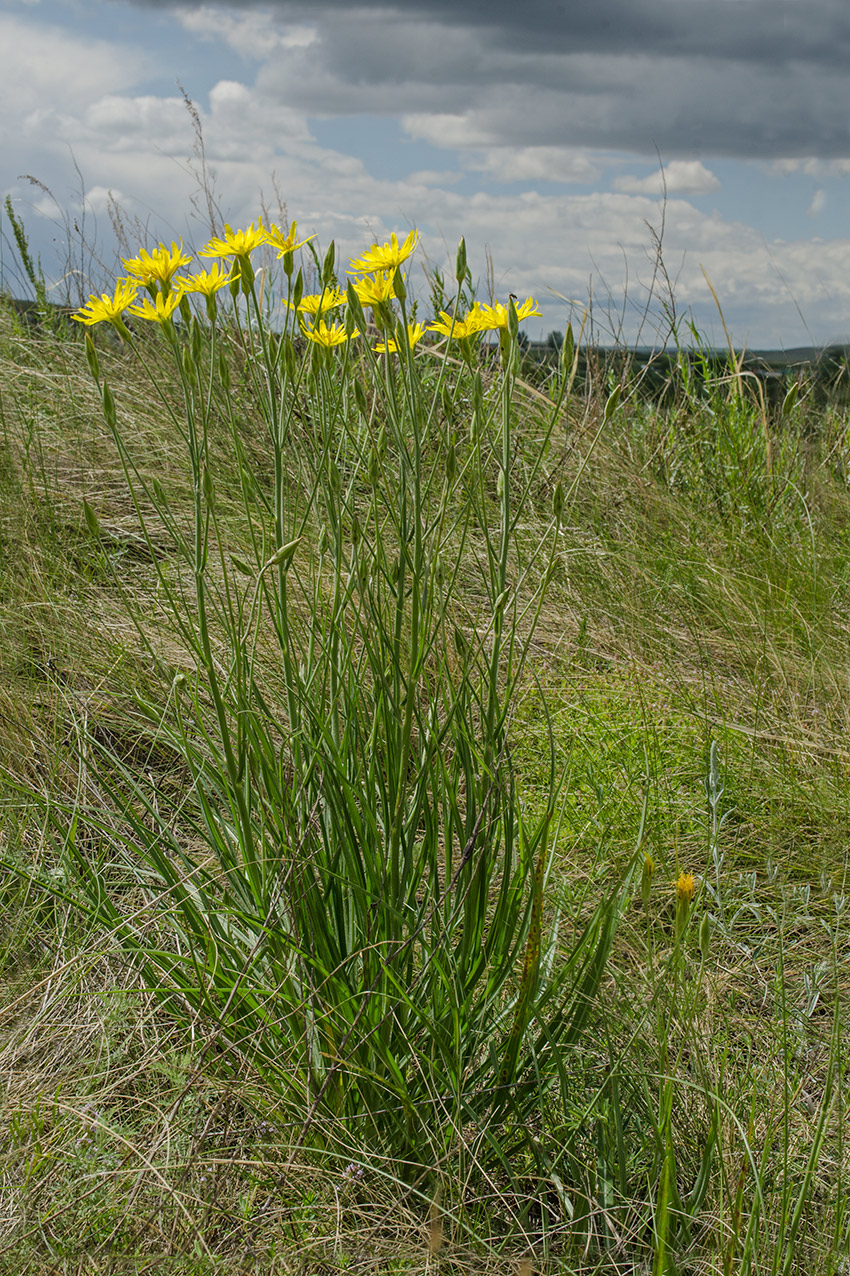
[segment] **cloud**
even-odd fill
[[[827,200],[827,194],[824,188],[820,188],[815,191],[807,212],[810,217],[815,218],[823,211]]]
[[[721,184],[717,177],[698,160],[673,160],[669,164],[644,178],[624,175],[615,178],[613,182],[614,189],[621,192],[659,196],[676,194],[701,195],[720,190]]]
[[[406,126],[445,147],[466,145],[464,180],[435,168],[385,180],[373,176],[366,147],[361,158],[315,140],[309,120],[325,93],[361,92],[347,67],[341,80],[327,48],[326,6],[317,5],[317,42],[279,44],[249,79],[231,68],[197,98],[209,170],[229,221],[242,225],[259,215],[261,191],[275,206],[274,182],[302,232],[318,234],[321,247],[336,238],[340,259],[413,224],[422,228],[422,260],[450,269],[459,237],[466,236],[473,271],[486,287],[486,247],[493,253],[498,297],[535,295],[544,313],[536,329],[563,328],[570,308],[555,294],[584,301],[592,290],[600,332],[620,326],[627,340],[637,335],[653,277],[653,242],[647,223],[658,225],[657,188],[604,191],[587,189],[609,160],[634,167],[634,156],[610,156],[577,143],[571,121],[560,119],[561,139],[531,144],[508,140],[525,102],[518,84],[459,88],[466,27],[429,24],[444,46],[442,91],[422,79],[406,89],[401,81],[422,51],[409,47],[397,68],[368,53],[382,78],[402,77],[391,101],[383,97],[385,114],[419,96],[429,109],[407,111]],[[187,243],[203,244],[208,232],[191,163],[194,133],[182,99],[172,91],[158,93],[151,87],[149,58],[117,41],[82,42],[73,34],[5,18],[0,29],[20,52],[2,88],[8,172],[31,171],[51,182],[73,178],[69,145],[90,189],[89,210],[108,208],[113,191],[146,241],[183,235]],[[847,335],[850,310],[850,239],[766,241],[756,228],[698,209],[685,195],[713,178],[700,161],[671,158],[665,168],[676,189],[668,191],[664,251],[669,274],[677,280],[677,301],[710,336],[717,323],[715,308],[700,267],[706,266],[735,339],[753,337],[763,344],[798,344],[808,339],[796,308],[809,318],[817,340]],[[420,31],[406,12],[393,18],[401,44]],[[265,28],[249,24],[229,36],[249,49]],[[599,120],[605,116],[613,66],[597,87]],[[27,186],[7,186],[19,209],[34,198]],[[480,35],[491,56],[509,56],[482,27]],[[378,29],[364,19],[357,55]],[[299,24],[293,7],[284,15],[290,32]],[[36,222],[50,210],[30,202]],[[362,85],[363,100],[373,101],[374,85]],[[342,33],[332,51],[342,66]],[[49,226],[37,250],[57,236]],[[446,31],[457,36],[457,47],[446,48]],[[581,92],[590,94],[591,65]],[[425,283],[418,264],[413,282]],[[650,313],[662,315],[658,296]]]
[[[204,4],[195,8],[178,8],[175,15],[183,28],[192,35],[206,41],[220,40],[244,58],[260,61],[266,60],[274,51],[296,48],[307,48],[318,39],[317,27],[308,23],[289,24],[277,22],[269,11],[224,9]]]
[[[366,6],[343,0],[282,1],[180,11],[185,24],[265,59],[262,87],[267,94],[291,106],[304,104],[308,85],[311,113],[409,115],[417,136],[434,135],[426,120],[450,124],[449,144],[483,148],[505,146],[601,148],[688,159],[695,152],[777,160],[798,155],[845,159],[850,149],[850,82],[845,71],[850,52],[850,9],[844,0],[786,0],[778,10],[775,0],[598,0],[593,5],[570,0],[483,0],[373,1]],[[165,9],[169,0],[150,0]]]

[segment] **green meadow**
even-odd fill
[[[198,255],[161,245],[126,261],[127,277],[69,317],[48,305],[43,285],[29,314],[0,305],[0,1271],[11,1273],[542,1273],[666,1276],[838,1276],[850,1272],[847,1123],[850,781],[850,424],[846,404],[799,369],[775,402],[732,352],[722,363],[695,344],[648,365],[589,345],[577,324],[545,359],[530,359],[520,329],[536,302],[477,298],[462,243],[454,268],[429,273],[430,301],[415,300],[416,235],[374,246],[352,263],[262,222],[215,236]]]

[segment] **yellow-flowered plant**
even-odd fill
[[[224,238],[212,237],[204,249],[200,250],[199,256],[218,258],[233,256],[246,259],[257,248],[268,242],[268,232],[259,218],[256,229],[252,221],[247,230],[234,230],[226,223]]]
[[[563,789],[552,758],[548,786],[519,808],[510,727],[524,691],[534,627],[564,545],[560,514],[532,542],[530,504],[545,475],[561,405],[534,418],[528,398],[516,412],[514,363],[484,380],[474,371],[474,343],[489,326],[516,353],[516,313],[475,306],[460,316],[468,275],[464,243],[457,254],[455,293],[432,330],[459,338],[465,366],[446,354],[436,377],[428,360],[408,356],[427,334],[408,309],[402,264],[416,246],[416,231],[359,257],[345,298],[336,285],[334,246],[328,248],[313,295],[290,277],[297,227],[284,236],[259,224],[212,239],[200,257],[217,259],[212,269],[179,279],[164,247],[160,275],[120,281],[114,297],[93,297],[77,316],[83,322],[113,321],[141,367],[186,446],[185,482],[171,501],[137,463],[91,335],[85,351],[123,461],[147,544],[164,543],[149,566],[180,641],[175,658],[189,670],[165,684],[169,744],[194,787],[187,837],[170,801],[152,802],[146,776],[124,766],[117,786],[127,870],[164,903],[150,928],[124,923],[108,876],[69,838],[90,916],[101,919],[171,1013],[227,1032],[236,1066],[243,1056],[319,1166],[379,1156],[393,1175],[429,1175],[435,1144],[466,1162],[465,1131],[482,1131],[480,1175],[513,1181],[514,1162],[530,1167],[522,1185],[552,1177],[538,1149],[574,1110],[573,1057],[601,981],[625,891],[612,883],[562,964],[548,959],[559,941],[545,896]],[[249,255],[263,244],[282,250],[288,309],[265,303]],[[137,339],[119,321],[124,310],[161,324],[164,341]],[[368,326],[383,360],[350,358],[348,342]],[[217,295],[230,289],[232,327],[217,323]],[[187,292],[205,296],[210,323],[188,310]],[[173,376],[148,357],[172,357]],[[248,558],[229,554],[241,535]]]
[[[691,874],[684,872],[680,874],[675,884],[678,904],[686,908],[690,906],[695,893],[695,879]]]
[[[381,246],[375,244],[359,258],[350,260],[349,274],[394,270],[413,253],[419,238],[419,232],[413,229],[400,245],[396,234],[392,232],[390,241]]]
[[[119,323],[123,314],[133,302],[141,285],[135,280],[118,280],[112,297],[105,293],[99,297],[92,294],[89,299],[72,317],[79,322],[89,326],[106,321],[115,325]]]
[[[440,311],[441,318],[429,325],[429,330],[448,336],[460,341],[480,335],[484,331],[486,326],[482,321],[481,307],[476,302],[465,317],[452,316],[444,311]]]
[[[509,330],[510,309],[496,300],[493,305],[482,304],[478,308],[478,322],[482,331]],[[520,305],[516,307],[517,319],[521,321],[530,316],[540,316],[540,312],[533,298],[529,297]]]
[[[180,276],[175,281],[175,285],[183,294],[201,294],[208,298],[213,296],[219,290],[240,278],[239,273],[235,274],[218,262],[208,271],[201,271],[189,276]]]
[[[293,253],[316,237],[311,235],[299,241],[297,239],[297,222],[293,221],[286,236],[275,224],[270,224],[267,233],[267,241],[269,245],[277,249],[279,259],[288,253]]]
[[[170,320],[175,311],[179,306],[182,294],[178,291],[173,291],[167,294],[158,293],[153,301],[149,296],[143,297],[141,303],[132,305],[128,309],[128,313],[147,320],[163,323]]]
[[[395,296],[394,285],[395,270],[379,271],[361,280],[355,281],[353,285],[355,293],[364,307],[374,307],[384,305],[393,300]]]
[[[333,287],[329,287],[322,293],[304,295],[297,304],[287,301],[283,302],[289,309],[315,317],[320,314],[340,307],[346,303],[346,295]]]
[[[173,240],[170,249],[162,243],[151,254],[143,249],[136,258],[122,259],[128,274],[145,284],[155,283],[166,289],[174,276],[181,267],[190,263],[192,259],[191,254],[184,252],[182,240],[178,243]]]
[[[407,323],[407,332],[408,346],[411,350],[421,340],[424,335],[426,330],[422,324],[417,322],[416,324]],[[374,347],[375,353],[399,353],[399,347],[395,338],[390,338],[385,342],[380,342]]]
[[[344,326],[339,324],[329,325],[323,320],[319,320],[315,325],[300,324],[302,333],[307,339],[316,344],[328,348],[339,346],[349,340],[349,336]],[[358,330],[354,329],[350,336],[355,337],[360,335]]]

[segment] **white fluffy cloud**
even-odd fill
[[[673,160],[669,164],[645,177],[641,178],[625,175],[618,176],[613,183],[614,189],[626,193],[662,196],[665,192],[669,195],[701,195],[721,190],[721,184],[717,177],[698,160]]]

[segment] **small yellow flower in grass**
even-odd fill
[[[313,239],[316,235],[311,235],[297,242],[297,222],[293,221],[286,236],[276,225],[271,224],[267,233],[267,242],[278,250],[278,258],[282,257],[287,253],[293,253]]]
[[[386,271],[378,271],[362,280],[353,283],[354,290],[362,305],[374,307],[391,302],[395,296],[393,284],[395,269]]]
[[[687,927],[690,908],[695,892],[695,880],[691,874],[683,872],[678,878],[675,885],[677,900],[675,919],[675,933],[677,942],[681,941]]]
[[[322,293],[303,296],[297,306],[285,300],[284,304],[290,309],[313,316],[338,308],[346,303],[346,295],[333,287],[329,287]]]
[[[301,324],[301,331],[307,339],[326,348],[331,348],[345,343],[349,338],[343,325],[335,324],[330,326],[320,319],[315,325],[311,326]],[[359,336],[359,331],[355,329],[350,336],[354,337]]]
[[[457,340],[464,340],[478,335],[485,330],[482,321],[481,307],[476,302],[466,316],[462,318],[457,316],[453,317],[444,311],[440,311],[441,319],[430,325],[429,330],[437,332],[443,335],[450,336]]]
[[[135,299],[140,285],[135,280],[118,280],[114,294],[111,298],[105,293],[98,297],[92,294],[87,302],[73,315],[74,319],[89,326],[105,321],[115,324],[119,323],[123,314]]]
[[[509,330],[509,309],[496,300],[492,306],[485,305],[479,306],[481,330]],[[541,314],[534,299],[530,297],[520,305],[516,307],[517,318],[521,321],[530,316],[540,316]]]
[[[257,229],[252,222],[247,230],[232,230],[229,224],[225,224],[225,238],[213,237],[204,249],[200,250],[199,256],[218,258],[230,256],[245,258],[257,248],[268,242],[268,233],[263,225],[262,220],[258,218]]]
[[[412,230],[400,246],[396,234],[392,233],[390,241],[381,246],[375,244],[358,259],[350,259],[349,274],[394,270],[413,253],[419,238],[419,230]]]
[[[207,297],[213,296],[217,291],[235,281],[240,276],[224,268],[220,263],[216,263],[209,271],[202,271],[190,276],[182,276],[175,279],[175,284],[183,294],[201,294]]]
[[[192,260],[191,254],[184,253],[182,239],[179,245],[173,240],[170,249],[161,243],[152,254],[142,249],[137,258],[122,259],[128,274],[139,280],[144,284],[158,283],[164,287],[168,285],[178,270]]]
[[[425,329],[422,324],[418,322],[414,324],[408,323],[407,327],[408,345],[411,350],[421,339],[425,333]],[[389,338],[388,342],[381,342],[374,347],[375,353],[399,353],[399,348],[395,338]]]
[[[163,323],[170,319],[180,303],[182,293],[178,291],[173,291],[166,295],[161,293],[157,294],[154,303],[149,296],[143,297],[141,304],[129,306],[129,313],[144,319]]]
[[[695,880],[691,874],[682,872],[675,884],[676,888],[678,904],[685,908],[688,908],[693,899],[695,892]]]

